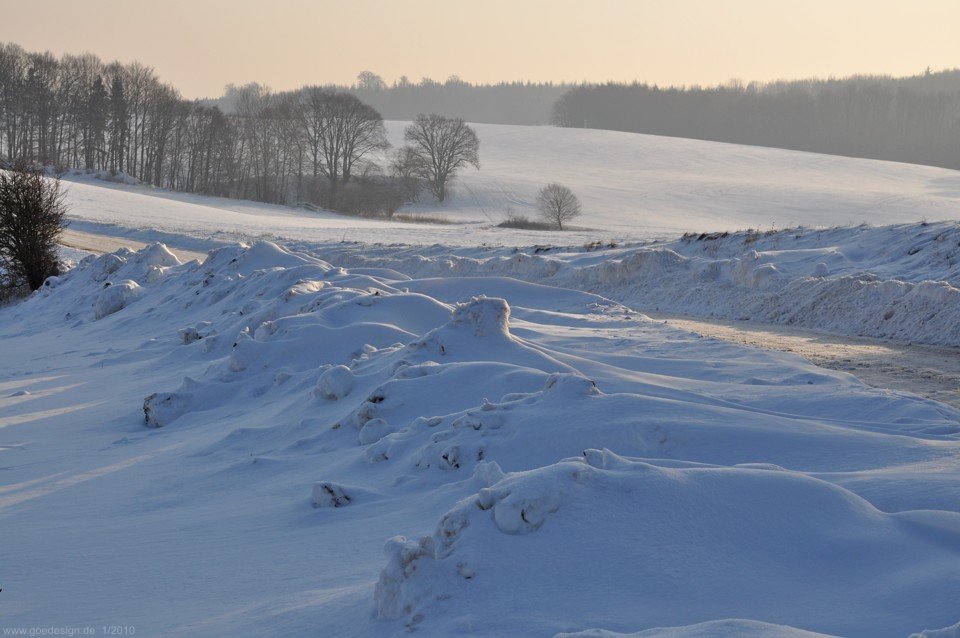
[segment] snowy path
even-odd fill
[[[68,228],[62,233],[60,243],[71,248],[96,253],[112,252],[122,248],[127,248],[138,250],[146,246],[146,243],[124,238],[84,232],[73,230]],[[205,253],[182,249],[172,245],[168,245],[169,249],[183,261],[198,259],[202,260],[206,257]]]
[[[960,408],[960,348],[947,348],[899,343],[885,340],[835,335],[781,325],[647,312],[648,316],[682,329],[725,341],[767,349],[795,353],[820,367],[849,372],[872,387],[907,391]]]

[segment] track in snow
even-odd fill
[[[64,230],[60,238],[60,243],[71,248],[96,253],[112,252],[122,248],[127,248],[138,250],[146,246],[146,243],[124,238],[102,235],[68,229]],[[205,253],[187,250],[168,245],[169,249],[183,261],[198,259],[202,260],[206,257]]]
[[[787,326],[747,321],[737,321],[648,312],[648,316],[685,330],[725,341],[762,348],[794,353],[823,368],[849,372],[870,386],[910,392],[960,408],[960,348],[952,348],[907,344],[871,338],[835,335]]]

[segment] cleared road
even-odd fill
[[[112,252],[121,248],[140,249],[146,246],[145,243],[120,237],[116,237],[76,231],[66,228],[60,236],[59,243],[72,248],[98,253]],[[168,244],[167,247],[183,261],[198,259],[203,260],[207,254],[173,247]]]
[[[828,334],[786,326],[760,323],[645,312],[647,316],[705,336],[746,345],[794,353],[821,367],[849,372],[871,386],[906,391],[936,400],[960,408],[960,349],[907,344],[875,339]]]

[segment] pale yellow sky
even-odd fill
[[[425,75],[441,82],[453,73],[475,83],[503,80],[638,80],[661,84],[716,84],[732,78],[751,80],[874,73],[904,75],[960,66],[960,0],[591,0],[79,0],[0,0],[0,41],[16,42],[29,50],[78,53],[89,51],[107,60],[143,61],[190,98],[220,95],[224,84],[258,81],[281,91],[310,83],[350,83],[360,70],[371,69],[390,81],[404,74],[415,82]]]

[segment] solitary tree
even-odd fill
[[[556,225],[559,230],[563,230],[563,224],[575,218],[581,214],[581,204],[575,194],[568,188],[558,183],[551,183],[541,189],[538,194],[536,204],[541,217],[549,223]]]
[[[7,284],[14,287],[27,285],[31,291],[39,288],[47,277],[59,274],[59,261],[57,253],[56,241],[63,228],[66,209],[58,178],[44,178],[41,169],[34,170],[21,163],[12,170],[0,172],[0,264]]]
[[[411,146],[419,161],[427,188],[442,202],[446,199],[448,183],[463,166],[472,165],[479,169],[479,141],[474,131],[461,118],[449,118],[436,114],[426,115],[420,114],[412,124],[405,129],[405,139]]]

